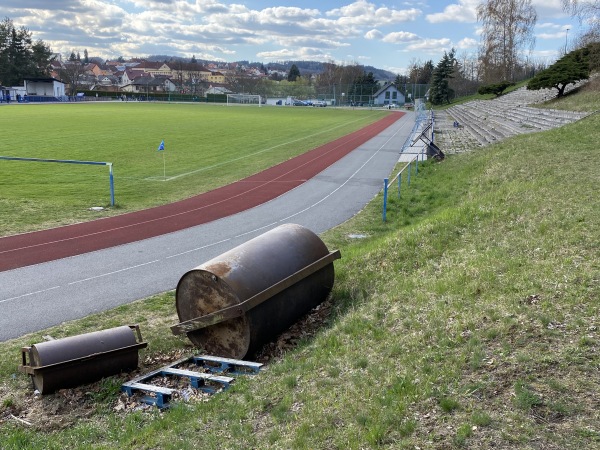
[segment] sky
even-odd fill
[[[9,17],[17,27],[25,26],[31,33],[34,40],[42,39],[53,51],[67,57],[73,51],[107,59],[167,55],[228,62],[242,60],[266,63],[293,60],[313,60],[347,65],[356,63],[404,75],[410,63],[432,60],[436,65],[446,51],[455,48],[458,59],[473,57],[477,52],[481,24],[476,21],[476,7],[480,0],[408,0],[404,1],[346,0],[233,0],[3,0],[0,4],[0,18]],[[578,21],[563,12],[560,0],[531,0],[538,17],[534,32],[536,43],[532,53],[526,55],[530,61],[552,63],[580,28]]]

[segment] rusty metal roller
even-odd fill
[[[135,369],[138,364],[138,350],[147,346],[142,340],[138,325],[124,326],[38,343],[31,346],[22,348],[22,356],[23,364],[19,366],[19,370],[31,375],[35,388],[42,394],[52,393],[58,389],[72,387],[95,381],[108,376]],[[26,361],[29,356],[29,365]]]
[[[214,355],[240,359],[255,352],[327,298],[334,284],[334,260],[340,258],[340,251],[330,252],[318,236],[308,229],[296,224],[285,224],[271,230],[239,246],[212,259],[184,274],[178,284],[176,292],[176,306],[180,324],[170,327],[174,334],[185,334],[197,346]]]

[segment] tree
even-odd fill
[[[537,20],[537,13],[530,0],[484,0],[477,8],[477,18],[483,25],[481,38],[482,40],[480,52],[481,72],[483,81],[487,83],[498,82],[502,80],[514,80],[514,71],[519,58],[519,52],[526,47],[532,48],[535,42],[533,33],[535,24]]]
[[[84,66],[77,60],[73,61],[69,60],[64,64],[62,69],[59,70],[59,75],[61,79],[64,83],[68,85],[67,89],[70,95],[76,95],[78,89],[81,83],[84,73]]]
[[[579,44],[582,46],[595,42],[600,42],[600,0],[562,0],[563,9],[574,17],[578,18],[580,22],[588,25],[587,29],[579,38]]]
[[[527,87],[528,90],[538,90],[544,88],[554,88],[558,90],[557,97],[563,97],[565,88],[570,84],[574,84],[581,80],[588,79],[590,73],[589,62],[589,58],[591,47],[590,46],[575,50],[565,55],[552,65],[546,69],[540,72],[529,81]]]
[[[86,49],[84,49],[84,61],[83,59],[84,64],[88,64],[89,63],[89,59],[88,50]]]
[[[577,39],[577,43],[575,48],[580,48],[591,44],[600,42],[600,0],[590,0],[586,1],[576,0],[562,0],[563,9],[574,17],[577,17],[581,23],[585,23],[587,27],[583,33]],[[590,67],[592,71],[600,70],[600,54],[597,47],[592,47],[589,55],[590,63]]]
[[[300,72],[296,64],[293,64],[290,69],[287,79],[288,81],[293,82],[297,80],[297,78],[301,76]]]
[[[48,74],[48,69],[52,52],[42,41],[38,41],[34,44],[32,40],[31,34],[26,28],[22,27],[18,29],[13,24],[12,20],[7,17],[0,24],[0,82],[6,85],[18,85],[23,84],[23,78],[43,76]]]
[[[53,59],[53,53],[50,47],[45,43],[41,40],[37,40],[32,46],[32,56],[31,54],[32,61],[36,69],[36,73],[39,75],[48,75],[51,71],[51,63]]]
[[[315,85],[317,89],[317,94],[326,95],[333,94],[333,98],[337,100],[344,94],[351,89],[356,79],[364,74],[364,67],[358,64],[346,65],[338,65],[332,62],[323,63],[323,70],[316,78]]]
[[[506,89],[510,86],[512,86],[516,83],[507,81],[503,81],[499,83],[482,86],[478,89],[478,93],[481,95],[489,94],[493,94],[497,97],[501,96]]]
[[[453,77],[456,62],[455,57],[455,51],[453,48],[450,53],[444,52],[444,55],[436,67],[433,73],[430,91],[430,99],[432,104],[439,105],[445,103],[449,104],[454,95],[454,91],[450,88],[450,81]]]
[[[348,100],[355,103],[364,102],[369,102],[373,95],[379,89],[379,85],[372,72],[367,73],[363,72],[363,74],[356,78],[348,90]]]

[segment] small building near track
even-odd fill
[[[57,101],[65,98],[65,83],[57,79],[49,77],[43,78],[24,78],[25,92],[29,99],[29,101]]]

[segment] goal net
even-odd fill
[[[227,106],[234,105],[254,105],[261,106],[261,99],[260,95],[248,94],[227,94]]]

